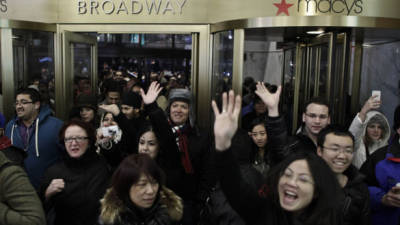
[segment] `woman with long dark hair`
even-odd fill
[[[250,157],[252,165],[264,178],[267,174],[270,167],[270,161],[268,152],[266,146],[267,148],[268,135],[266,129],[266,124],[265,119],[261,118],[257,118],[251,122],[250,126],[250,130],[248,133],[252,140],[252,146],[250,154]]]
[[[232,152],[235,151],[235,145],[231,145],[233,136],[236,132],[239,115],[241,108],[241,100],[240,96],[235,97],[233,91],[231,91],[228,98],[227,93],[223,94],[222,109],[221,113],[213,100],[212,106],[215,116],[214,130],[215,138],[215,145],[217,152],[217,165],[219,178],[223,190],[230,202],[232,206],[246,222],[248,224],[291,225],[295,224],[312,225],[334,225],[341,224],[341,219],[338,211],[340,199],[340,187],[336,178],[326,163],[319,157],[315,154],[301,151],[290,155],[277,165],[271,169],[270,174],[264,185],[256,192],[243,182]]]

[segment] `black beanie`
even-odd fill
[[[80,108],[85,107],[90,108],[96,111],[97,111],[97,99],[95,95],[89,94],[83,94],[79,95],[77,100],[77,104],[76,104],[78,108]]]
[[[122,99],[122,105],[126,105],[133,106],[131,107],[138,109],[136,108],[141,108],[142,100],[140,95],[134,92],[129,92],[125,94]]]

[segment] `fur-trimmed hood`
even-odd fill
[[[121,215],[128,210],[126,205],[124,205],[123,201],[118,197],[112,188],[109,188],[106,192],[105,196],[100,200],[101,204],[101,210],[100,219],[106,224],[113,224],[121,219]],[[180,221],[182,217],[183,213],[183,206],[182,199],[171,190],[165,187],[166,186],[161,186],[159,194],[159,200],[158,204],[161,204],[161,208],[165,208],[171,220],[175,222]]]

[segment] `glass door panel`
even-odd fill
[[[332,111],[333,119],[336,123],[345,124],[346,116],[351,114],[347,99],[348,95],[348,88],[349,76],[346,70],[347,65],[347,61],[348,53],[347,55],[348,44],[347,33],[341,33],[337,35],[335,44],[334,67],[335,67],[333,76],[332,81],[332,85],[339,88],[333,88],[331,92],[332,92]]]
[[[293,117],[292,117],[294,109],[293,106],[294,106],[295,84],[295,78],[296,56],[296,48],[292,48],[288,49],[285,49],[284,52],[283,77],[282,75],[283,82],[282,80],[283,88],[281,98],[280,111],[282,115],[285,115],[287,123],[287,127],[288,131],[291,131],[293,126]]]
[[[58,101],[65,103],[57,105],[57,114],[59,118],[67,119],[68,114],[73,105],[68,103],[74,102],[77,95],[83,92],[94,93],[97,85],[97,38],[92,36],[67,31],[63,31],[63,78],[56,82],[63,90],[57,97]]]
[[[54,113],[55,107],[55,101],[54,96],[55,92],[54,83],[54,32],[37,31],[14,29],[12,31],[13,55],[14,81],[13,88],[14,86],[14,93],[19,89],[28,87],[33,88],[39,91],[41,95],[41,103],[42,107],[50,107]]]
[[[301,43],[297,45],[298,59],[299,63],[296,64],[296,86],[294,106],[293,121],[297,121],[292,128],[292,133],[295,133],[302,122],[303,105],[310,99],[314,97],[322,97],[329,101],[330,91],[331,67],[332,37],[332,33],[327,33],[314,38],[310,41],[306,43]]]
[[[233,31],[225,31],[214,34],[213,41],[213,59],[212,66],[212,87],[211,91],[212,93],[211,98],[217,100],[215,101],[220,105],[222,93],[232,89],[232,82],[233,60],[233,41],[234,43]]]

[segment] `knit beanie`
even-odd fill
[[[394,130],[398,130],[396,129],[400,128],[400,105],[398,105],[395,110],[394,114],[394,118],[393,125]]]
[[[93,109],[95,111],[97,111],[97,99],[95,95],[89,94],[80,94],[77,100],[77,107],[80,108],[85,107]]]
[[[138,94],[134,92],[129,92],[125,94],[122,99],[122,105],[127,105],[131,106],[136,109],[141,108],[142,102],[141,96]]]

